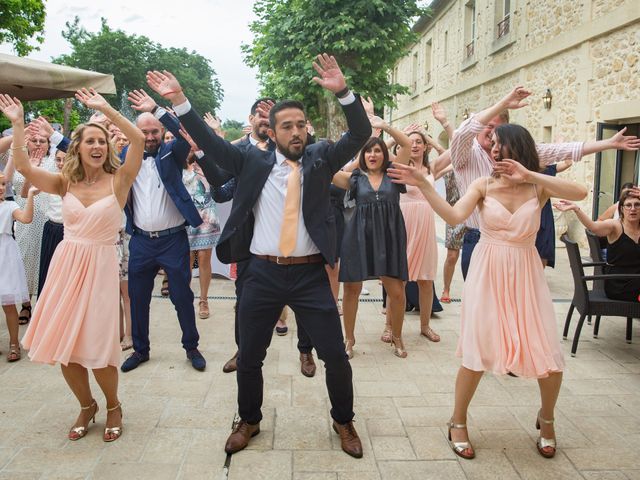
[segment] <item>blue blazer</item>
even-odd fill
[[[189,226],[196,227],[203,223],[202,219],[182,181],[182,172],[191,147],[179,133],[180,124],[176,117],[167,112],[160,119],[161,123],[175,136],[175,140],[168,143],[162,142],[155,158],[156,167],[166,191]],[[126,232],[133,235],[133,203],[131,197],[133,193],[133,188],[129,194],[129,198],[124,210],[127,218],[126,227]],[[128,148],[124,148],[121,154],[121,160],[124,161]]]

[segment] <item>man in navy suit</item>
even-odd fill
[[[326,383],[332,408],[333,428],[340,435],[343,452],[358,458],[362,457],[362,446],[354,426],[352,373],[344,348],[340,319],[323,263],[334,264],[336,248],[335,218],[330,203],[329,188],[334,174],[359,151],[371,135],[371,127],[361,102],[347,87],[344,77],[335,59],[325,54],[313,65],[322,78],[315,77],[314,81],[335,94],[343,108],[350,129],[337,143],[323,142],[307,145],[306,117],[301,102],[289,101],[277,103],[269,112],[269,136],[278,146],[275,152],[263,151],[257,148],[239,149],[214,134],[191,107],[178,82],[170,73],[148,72],[147,79],[151,88],[171,101],[183,125],[209,159],[236,177],[237,183],[233,207],[217,247],[218,257],[225,263],[248,259],[238,314],[240,345],[237,365],[238,399],[240,420],[226,442],[225,452],[234,453],[246,447],[252,437],[260,433],[261,409],[263,394],[262,364],[272,337],[272,332],[282,308],[287,304],[296,312],[326,368]]]
[[[189,262],[189,245],[185,225],[198,226],[203,222],[182,182],[182,172],[191,147],[179,133],[179,121],[163,108],[158,107],[153,99],[142,90],[132,92],[129,97],[134,109],[142,112],[137,119],[137,125],[145,135],[145,150],[143,164],[133,185],[125,210],[127,218],[126,231],[131,234],[129,264],[129,293],[131,301],[132,332],[134,352],[121,366],[123,373],[132,370],[149,360],[150,345],[149,338],[149,312],[154,280],[161,267],[167,274],[171,285],[170,298],[176,310],[182,333],[182,344],[193,367],[201,371],[205,369],[207,363],[198,349],[199,335],[196,327],[193,301],[195,297],[190,287],[191,273]],[[162,140],[164,132],[163,125],[174,134],[175,140],[165,144]]]

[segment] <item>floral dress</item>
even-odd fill
[[[193,201],[196,208],[200,214],[203,222],[200,226],[196,227],[187,226],[187,232],[191,251],[209,249],[215,247],[221,232],[220,225],[210,187],[203,176],[195,170],[185,170],[183,172],[183,182]]]

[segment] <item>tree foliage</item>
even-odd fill
[[[28,55],[27,54],[38,47],[30,44],[29,41],[34,40],[39,43],[42,43],[44,39],[43,35],[45,20],[45,8],[43,0],[0,0],[0,43],[7,42],[12,44],[16,52],[20,56]]]
[[[112,30],[103,17],[101,29],[97,32],[89,32],[80,25],[78,16],[71,22],[67,22],[63,36],[71,45],[73,49],[72,53],[58,57],[54,62],[66,65],[114,75],[117,92],[115,98],[109,98],[110,103],[117,109],[128,109],[127,95],[132,89],[146,88],[146,76],[147,70],[168,70],[178,75],[182,86],[187,91],[192,105],[199,111],[215,111],[222,101],[223,91],[214,71],[207,59],[194,51],[189,52],[184,48],[165,48],[146,37],[129,34],[121,30]],[[167,102],[149,90],[145,89],[161,106]]]
[[[258,0],[253,8],[259,19],[250,25],[254,37],[251,45],[242,45],[246,63],[258,69],[258,74],[264,93],[279,98],[295,98],[306,103],[308,116],[321,126],[334,101],[311,80],[315,73],[311,63],[317,54],[324,52],[334,55],[340,64],[350,86],[362,94],[373,98],[377,107],[390,106],[394,104],[394,95],[407,92],[406,87],[389,82],[389,72],[397,60],[406,54],[411,42],[418,38],[410,28],[417,16],[427,13],[413,0]]]

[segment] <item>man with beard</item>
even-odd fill
[[[131,301],[132,332],[134,353],[124,361],[121,367],[123,373],[132,370],[149,360],[150,345],[149,338],[149,312],[154,280],[161,267],[167,274],[171,285],[170,298],[176,310],[182,333],[182,344],[192,365],[196,370],[203,371],[207,363],[198,349],[199,336],[195,322],[194,295],[190,287],[189,244],[185,225],[198,226],[203,222],[182,181],[182,170],[190,150],[190,145],[179,133],[179,121],[156,103],[142,90],[132,92],[129,97],[133,108],[141,112],[136,123],[145,136],[145,150],[141,169],[133,185],[125,210],[127,218],[126,231],[131,235],[129,265],[129,293]],[[167,144],[162,141],[164,133],[163,124],[176,138]]]
[[[269,123],[268,115],[258,111],[258,106],[269,109],[275,102],[274,98],[264,97],[255,101],[250,110],[250,114],[248,119],[252,129],[250,133],[238,140],[231,143],[246,151],[253,146],[264,151],[274,151],[276,147],[275,143],[269,139],[268,133]],[[213,162],[202,161],[200,157],[197,161],[202,166],[203,172],[211,186],[217,187],[224,183],[222,189],[229,200],[233,198],[236,186],[236,178],[222,170]],[[313,357],[311,340],[301,324],[298,321],[298,341],[297,346],[300,353],[301,373],[307,377],[314,377],[316,370],[316,365]],[[237,308],[242,293],[243,275],[248,265],[248,261],[239,261],[237,265],[237,275],[235,284],[237,301],[236,302],[234,326],[235,342],[239,346],[239,333],[237,317]],[[238,350],[223,366],[223,372],[230,373],[237,370],[237,364]],[[314,143],[315,139],[309,136],[309,143]],[[282,321],[283,314],[278,321],[278,324]]]
[[[320,142],[308,146],[304,106],[298,101],[281,101],[270,109],[268,134],[277,147],[273,153],[255,148],[240,150],[214,134],[192,108],[175,77],[168,72],[148,72],[147,79],[151,88],[172,102],[183,125],[209,159],[236,177],[238,182],[232,210],[217,247],[218,257],[225,263],[248,260],[238,312],[240,349],[237,365],[238,399],[240,420],[226,442],[225,451],[233,454],[246,447],[252,437],[259,433],[263,395],[262,365],[278,316],[286,304],[290,306],[309,335],[320,359],[325,362],[327,387],[332,408],[333,428],[340,435],[343,452],[358,458],[362,457],[362,446],[354,426],[352,373],[344,348],[339,316],[323,263],[334,264],[336,245],[335,219],[330,204],[329,186],[335,173],[358,152],[371,135],[371,127],[361,101],[348,89],[343,75],[335,59],[325,54],[312,64],[320,76],[313,80],[339,98],[350,130],[336,143]]]

